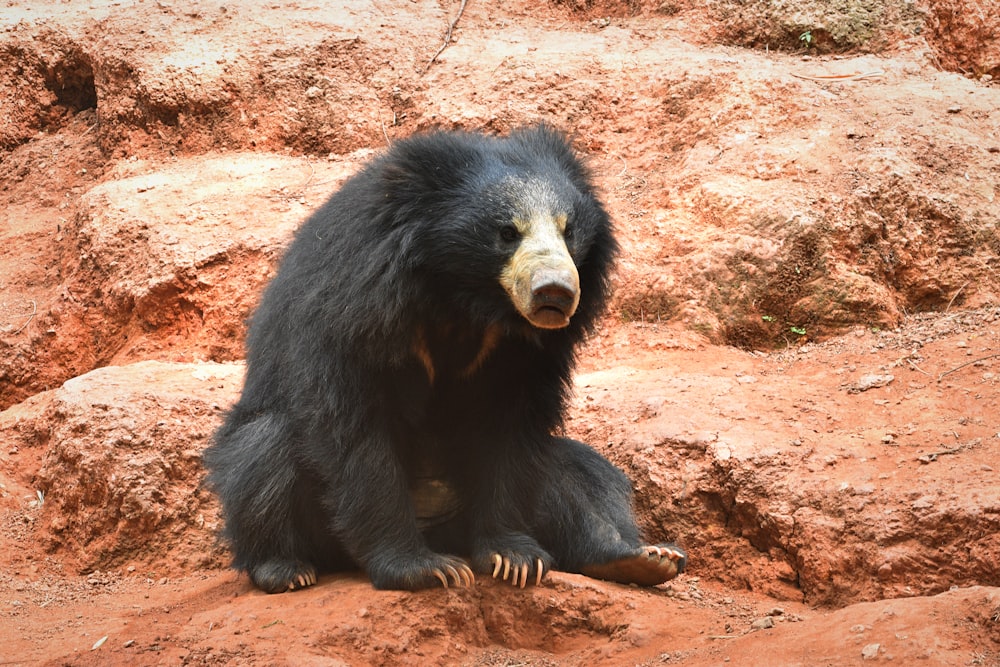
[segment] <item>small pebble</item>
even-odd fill
[[[867,645],[862,649],[862,659],[864,660],[877,659],[880,648],[880,644],[875,643]]]

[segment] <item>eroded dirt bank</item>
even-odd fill
[[[0,664],[686,664],[854,665],[866,661],[952,665],[1000,665],[1000,398],[997,391],[1000,362],[1000,206],[1000,25],[974,1],[799,4],[793,12],[751,2],[468,4],[448,48],[429,64],[459,6],[420,1],[388,4],[359,1],[330,6],[304,3],[136,2],[7,3],[0,11],[0,345]],[[651,539],[680,541],[693,554],[689,573],[650,591],[556,573],[540,588],[519,592],[485,581],[469,592],[378,593],[357,576],[328,577],[303,593],[265,597],[227,569],[214,498],[201,487],[200,451],[240,388],[243,325],[293,230],[356,167],[391,140],[431,126],[505,130],[541,118],[571,130],[595,171],[624,246],[612,312],[583,354],[569,429],[618,463],[635,482],[639,515]]]

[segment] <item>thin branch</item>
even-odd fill
[[[912,360],[907,358],[906,360],[909,365],[915,370],[921,373],[930,377],[933,377],[931,373],[925,371],[915,364]]]
[[[969,447],[968,443],[964,444],[960,444],[955,447],[951,448],[946,447],[938,451],[922,455],[916,458],[918,461],[925,464],[936,461],[939,456],[951,454],[956,454]]]
[[[467,4],[467,0],[462,0],[456,17],[450,24],[444,38],[444,42],[425,67],[422,74],[426,74],[431,66],[441,54],[451,43],[453,30],[455,29],[465,10]]]
[[[801,79],[820,82],[842,82],[853,81],[873,77],[883,76],[885,72],[881,70],[876,70],[860,73],[837,75],[822,75],[814,76],[789,72],[792,76]]]
[[[383,136],[387,146],[391,148],[392,144],[387,133],[385,123],[384,123],[380,107],[381,103],[377,95],[373,93],[375,99],[376,105],[376,109],[380,123],[381,128]]]
[[[32,304],[33,308],[32,312],[29,316],[25,323],[19,328],[10,335],[18,335],[22,330],[24,330],[34,317],[37,312],[37,304],[35,300],[32,300]]]
[[[946,376],[973,364],[990,359],[1000,357],[1000,354],[992,354],[969,361],[939,375],[936,381],[940,382]]]
[[[949,311],[955,300],[958,296],[964,289],[969,283],[967,282],[961,286],[953,295],[950,300],[944,312],[946,313]]]

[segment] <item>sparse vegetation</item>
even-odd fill
[[[925,16],[908,0],[802,0],[794,2],[766,0],[715,0],[710,4],[721,24],[724,38],[740,45],[773,49],[796,50],[802,47],[827,52],[854,50],[880,51],[901,35],[920,33]]]

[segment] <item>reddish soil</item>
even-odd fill
[[[978,0],[797,3],[794,11],[761,1],[468,3],[449,44],[431,64],[459,5],[432,2],[246,3],[160,1],[10,2],[0,8],[0,575],[0,664],[852,665],[873,661],[934,665],[1000,665],[1000,87],[1000,18]],[[640,521],[652,541],[677,541],[691,553],[688,573],[648,590],[558,573],[525,591],[481,579],[472,590],[376,592],[360,574],[329,575],[304,592],[267,596],[228,569],[215,498],[202,485],[201,451],[241,387],[244,323],[293,230],[357,166],[394,139],[435,125],[501,132],[541,118],[571,131],[595,171],[624,247],[612,311],[583,352],[568,430],[614,460],[634,481]]]

